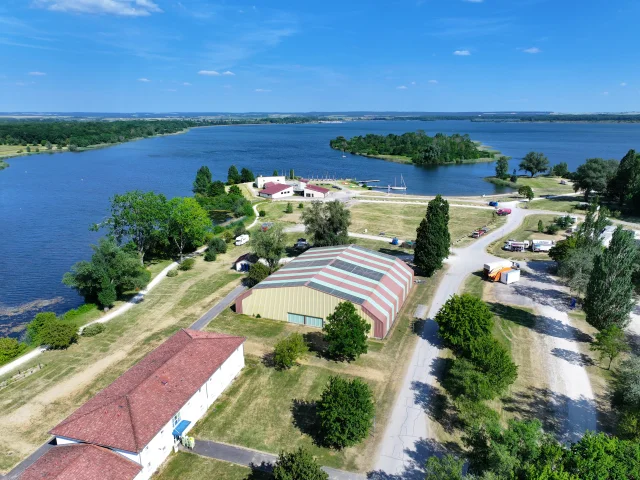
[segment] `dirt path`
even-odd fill
[[[576,441],[588,430],[595,431],[597,427],[596,400],[586,368],[590,361],[581,351],[581,344],[590,341],[590,336],[577,328],[567,313],[570,297],[566,288],[558,283],[556,279],[546,272],[550,262],[530,262],[523,270],[521,281],[511,285],[497,284],[492,285],[495,297],[499,303],[532,308],[536,315],[535,324],[530,327],[533,331],[531,349],[539,359],[539,366],[545,373],[548,389],[535,392],[540,398],[536,398],[539,410],[545,404],[553,414],[553,422],[547,421],[547,426],[553,428],[561,441]]]

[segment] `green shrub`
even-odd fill
[[[212,230],[213,234],[215,234],[217,235],[223,232],[225,228],[220,225],[215,225]]]
[[[269,276],[270,272],[267,266],[260,262],[256,262],[255,264],[251,265],[247,277],[246,282],[249,287],[253,287]]]
[[[301,447],[290,453],[281,452],[275,465],[273,471],[273,476],[274,480],[328,480],[329,477],[327,473],[323,471],[310,452]]]
[[[486,336],[477,339],[472,343],[469,354],[469,358],[477,368],[487,376],[490,385],[493,391],[494,397],[503,394],[506,390],[517,378],[518,367],[512,360],[510,354],[504,346],[491,336]]]
[[[222,234],[222,239],[227,243],[231,243],[234,239],[235,238],[232,232],[228,230],[225,230]]]
[[[256,314],[255,317],[256,318],[262,318],[260,314]]]
[[[234,236],[237,237],[239,236],[247,233],[246,227],[245,227],[244,223],[241,223],[234,228]]]
[[[293,207],[291,203],[289,201],[285,209],[285,213],[289,213],[287,214],[293,213]]]
[[[211,262],[215,261],[217,257],[217,255],[215,251],[210,248],[205,252],[204,257],[204,261]]]
[[[31,345],[38,346],[42,344],[41,337],[41,332],[45,324],[49,322],[57,320],[56,314],[52,312],[41,312],[36,314],[34,318],[27,326],[27,337],[28,341]]]
[[[41,345],[45,345],[52,349],[66,349],[72,344],[76,342],[78,338],[77,329],[74,325],[65,323],[55,319],[45,322],[39,334],[40,342]]]
[[[318,417],[320,421],[320,429],[324,442],[328,446],[339,449],[355,445],[367,437],[372,426],[375,410],[372,391],[368,384],[357,378],[350,380],[336,376],[332,376],[324,390],[320,399],[317,403]]]
[[[96,305],[92,303],[85,303],[77,308],[68,311],[62,316],[63,320],[70,320],[76,318],[77,316],[85,314],[96,309]]]
[[[85,337],[92,337],[104,332],[105,328],[106,328],[104,324],[102,323],[95,323],[90,325],[89,325],[82,330],[82,336]]]
[[[27,348],[27,344],[20,342],[13,338],[5,337],[0,339],[0,365],[7,363],[20,355]]]
[[[298,209],[304,209],[304,205],[302,202],[298,204]]]
[[[169,270],[166,275],[166,276],[171,278],[174,277],[178,276],[178,272],[179,273],[177,268],[176,268]]]
[[[266,215],[266,211],[264,210],[259,210],[259,216],[261,217],[265,217]]]
[[[462,397],[477,402],[483,400],[488,400],[495,397],[494,390],[490,383],[489,377],[482,372],[470,361],[464,358],[456,358],[453,361],[443,380],[443,387],[455,398]]]
[[[227,252],[227,244],[224,239],[220,238],[221,237],[216,237],[211,240],[208,245],[208,250],[212,250],[215,253],[223,254]]]
[[[293,333],[286,337],[276,343],[274,351],[274,361],[276,368],[284,370],[292,367],[298,359],[304,356],[308,353],[309,349],[303,337],[300,333]]]
[[[547,226],[546,231],[547,234],[554,235],[560,230],[560,227],[558,225],[554,224],[551,224]]]
[[[187,271],[193,269],[195,265],[195,259],[193,258],[185,258],[180,264],[178,268],[183,271]]]

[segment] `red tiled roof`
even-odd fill
[[[271,183],[272,182],[265,184],[265,188],[259,192],[265,194],[272,195],[278,193],[287,189],[292,188],[290,185],[285,184]]]
[[[307,185],[305,188],[309,190],[315,191],[321,193],[326,194],[331,191],[330,190],[326,188],[314,185]]]
[[[104,448],[86,444],[57,446],[52,448],[24,471],[19,480],[125,480],[132,480],[141,471],[141,466],[119,454]]]
[[[120,449],[131,452],[140,452],[150,441],[245,340],[245,338],[209,332],[182,329],[171,337],[67,418],[51,430],[51,434],[107,447]]]

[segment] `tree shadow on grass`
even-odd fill
[[[531,329],[537,333],[563,339],[571,340],[575,340],[579,342],[587,343],[592,341],[592,337],[578,329],[559,320],[548,317],[539,317],[525,310],[500,303],[488,303],[490,310],[496,315],[517,324]]]
[[[259,464],[250,463],[249,468],[251,469],[251,473],[244,480],[273,480],[273,473],[274,465],[267,462],[263,462]]]
[[[528,420],[536,418],[542,422],[545,430],[554,434],[561,442],[575,441],[580,438],[587,430],[604,429],[607,418],[607,412],[602,410],[604,403],[604,399],[589,399],[583,396],[576,399],[554,392],[548,388],[539,388],[535,387],[515,394],[503,400],[503,406],[504,410],[515,414],[520,417]]]
[[[320,331],[316,331],[314,332],[308,332],[303,334],[304,341],[308,346],[311,352],[315,353],[318,357],[326,359],[330,359],[328,355],[328,343],[324,339],[324,334]]]
[[[317,446],[324,446],[324,444],[318,424],[317,406],[316,402],[311,402],[294,398],[291,409],[294,426],[300,430],[304,434],[309,436]]]
[[[566,361],[572,364],[585,367],[586,366],[591,366],[595,364],[592,359],[588,355],[561,348],[555,348],[551,350],[551,354]]]

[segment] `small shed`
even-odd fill
[[[501,273],[500,278],[501,283],[508,284],[515,283],[513,282],[519,281],[520,277],[520,270],[518,269],[512,269]]]
[[[234,267],[236,271],[241,272],[248,272],[250,268],[255,262],[253,256],[249,252],[239,257],[234,263]]]

